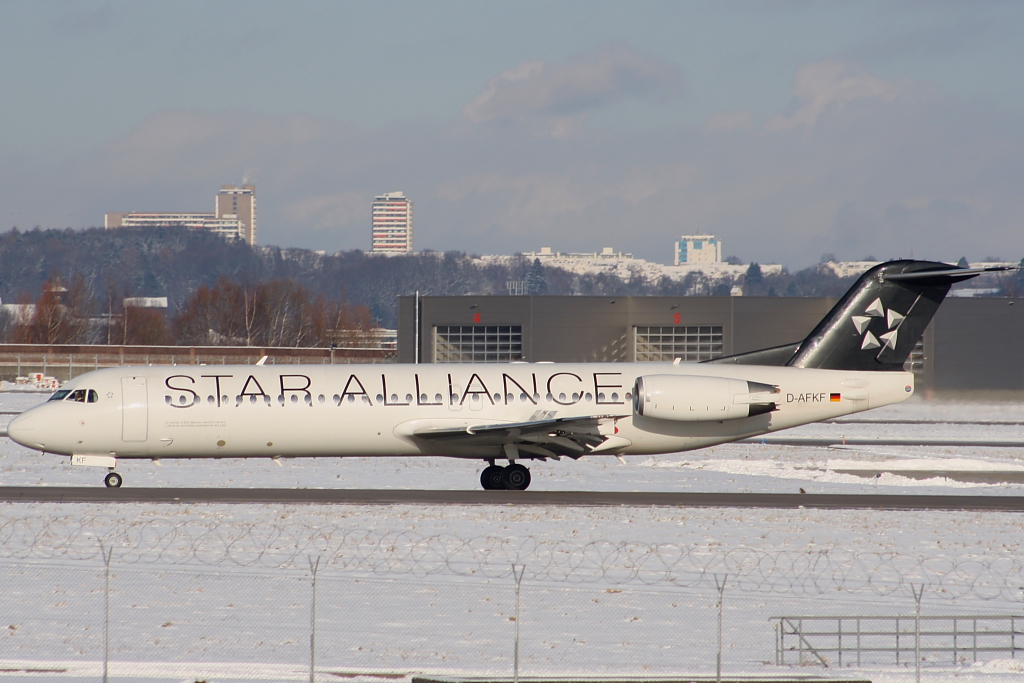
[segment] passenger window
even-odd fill
[[[87,403],[98,403],[98,393],[94,390],[88,390],[88,394]]]
[[[71,392],[68,390],[57,390],[47,401],[60,401],[66,398]]]
[[[84,403],[86,400],[86,396],[87,392],[83,389],[79,389],[71,392],[70,396],[68,396],[65,400]]]

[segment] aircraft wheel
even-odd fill
[[[505,488],[502,478],[502,473],[505,468],[497,465],[490,465],[483,470],[480,477],[481,484],[484,490],[500,490]]]
[[[106,475],[104,480],[107,487],[118,488],[122,486],[123,480],[121,475],[115,472],[111,472]]]
[[[526,490],[531,482],[531,476],[527,467],[517,463],[504,468],[501,477],[505,489],[512,490]]]

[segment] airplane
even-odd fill
[[[485,490],[526,490],[532,478],[523,461],[596,456],[652,455],[704,448],[900,402],[914,394],[914,377],[902,367],[953,283],[1001,268],[960,268],[939,262],[899,259],[867,270],[803,341],[698,363],[567,363],[340,365],[129,366],[100,369],[74,378],[42,404],[13,418],[5,434],[22,446],[70,458],[72,465],[106,467],[105,486],[120,487],[124,478],[115,470],[118,460],[188,458],[263,458],[385,456],[441,456],[486,461],[479,481]]]

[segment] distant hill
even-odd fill
[[[130,296],[169,298],[171,316],[200,285],[212,285],[223,276],[240,283],[255,283],[272,279],[293,280],[314,292],[366,305],[382,326],[395,326],[397,295],[420,290],[425,294],[458,294],[470,292],[505,293],[505,273],[483,272],[462,254],[375,257],[356,250],[326,257],[309,250],[229,244],[211,234],[185,229],[155,229],[10,231],[0,234],[0,296],[5,304],[36,299],[45,281],[56,278],[66,281],[80,275],[98,302]]]
[[[201,285],[211,286],[222,276],[238,283],[253,285],[270,280],[291,280],[316,294],[367,307],[379,326],[395,327],[397,319],[397,297],[419,291],[424,295],[506,295],[508,281],[522,282],[527,294],[568,295],[728,295],[736,282],[728,279],[709,282],[699,272],[681,281],[650,281],[639,275],[627,282],[611,274],[576,274],[521,258],[499,265],[482,263],[459,252],[418,254],[398,256],[373,256],[358,250],[323,256],[310,250],[228,244],[212,234],[184,229],[36,230],[0,232],[0,298],[6,303],[35,301],[48,278],[68,281],[80,275],[100,310],[125,297],[168,297],[172,318]],[[753,263],[747,278],[739,278],[746,295],[789,296],[841,296],[854,278],[839,278],[833,273],[813,267],[792,274],[762,275]]]

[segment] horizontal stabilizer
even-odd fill
[[[1018,268],[1010,266],[993,266],[989,267],[967,268],[951,268],[943,270],[934,270],[919,272],[911,272],[888,274],[882,274],[883,281],[912,282],[919,284],[957,283],[977,276],[986,273],[1003,272],[1017,270]]]

